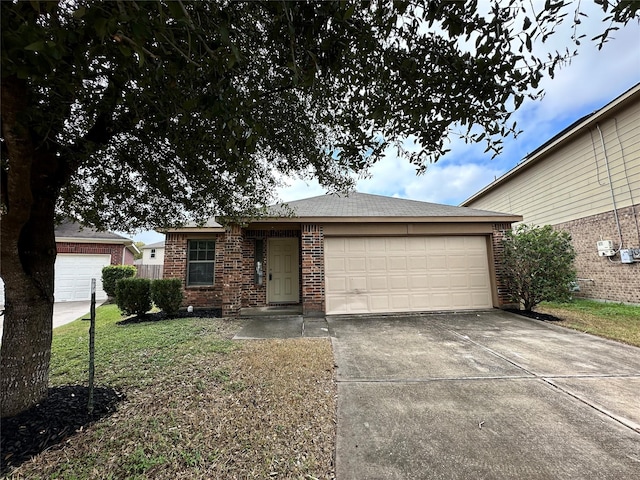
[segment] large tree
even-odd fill
[[[516,132],[508,117],[560,58],[540,59],[531,56],[532,43],[548,35],[567,12],[575,13],[563,0],[549,0],[535,13],[525,1],[461,2],[416,0],[404,2],[238,2],[35,0],[2,2],[2,100],[1,269],[6,295],[0,383],[2,415],[14,415],[46,396],[51,342],[56,218],[63,215],[98,228],[132,229],[174,225],[189,220],[203,220],[214,214],[251,215],[270,200],[278,174],[313,175],[332,190],[348,187],[353,172],[361,172],[378,160],[389,145],[394,145],[420,170],[444,154],[444,141],[455,127],[470,141],[486,141],[489,150],[499,151],[501,137]],[[627,22],[637,14],[638,3],[597,0],[616,24]],[[403,149],[407,137],[416,138],[419,149]]]

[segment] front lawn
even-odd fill
[[[550,314],[563,320],[557,324],[581,331],[640,347],[640,307],[616,303],[606,303],[580,299],[567,303],[557,303],[545,302],[535,308],[536,312]]]
[[[333,458],[335,442],[336,397],[331,346],[327,339],[302,339],[236,342],[229,339],[240,329],[240,322],[222,319],[182,319],[124,325],[117,325],[120,316],[115,305],[105,305],[97,309],[96,350],[96,384],[122,392],[126,399],[117,404],[116,412],[76,432],[13,470],[9,478],[153,478],[157,479],[196,478],[333,478]],[[87,383],[88,322],[77,321],[54,330],[50,383],[53,387]]]

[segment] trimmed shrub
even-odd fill
[[[142,316],[151,309],[150,280],[143,278],[125,278],[116,281],[116,303],[119,309],[126,315],[134,315]]]
[[[152,281],[151,286],[151,298],[157,307],[168,315],[173,315],[177,313],[183,301],[182,280],[174,278],[172,279],[160,279]]]
[[[119,279],[135,277],[137,271],[136,267],[129,265],[112,265],[106,266],[102,269],[102,282],[103,288],[109,297],[116,297],[116,283]]]

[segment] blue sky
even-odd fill
[[[614,33],[612,38],[600,51],[589,39],[602,31],[604,25],[594,17],[583,21],[581,27],[586,35],[578,54],[569,64],[556,71],[554,79],[546,78],[541,85],[546,93],[542,100],[532,101],[527,99],[513,117],[522,133],[516,138],[505,139],[503,153],[492,160],[490,153],[483,154],[484,145],[469,145],[457,139],[452,140],[449,152],[435,164],[429,166],[424,174],[417,176],[414,167],[391,152],[371,169],[369,178],[357,180],[356,190],[362,192],[453,205],[457,205],[517,164],[522,158],[579,118],[600,108],[636,84],[640,81],[640,25],[636,21]],[[278,194],[283,202],[325,194],[325,190],[315,181],[289,179],[286,186],[279,189]],[[556,50],[563,51],[569,44],[570,32],[567,25],[553,36],[551,42],[538,46],[538,54]],[[143,232],[133,236],[134,240],[149,243],[163,240],[164,235],[153,232]]]

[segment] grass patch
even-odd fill
[[[557,324],[584,332],[615,340],[640,347],[640,307],[616,303],[606,303],[580,299],[567,303],[559,303],[545,302],[536,307],[537,312],[551,314],[563,320]]]
[[[157,479],[262,478],[333,478],[333,457],[335,445],[336,396],[331,345],[327,339],[303,339],[236,342],[229,340],[240,328],[240,322],[221,319],[180,319],[125,325],[116,325],[121,318],[115,305],[105,305],[97,309],[96,348],[96,382],[123,391],[126,397],[115,413],[68,437],[65,441],[25,462],[9,474],[9,478],[153,478]],[[54,330],[50,385],[87,384],[88,322],[77,321]]]

